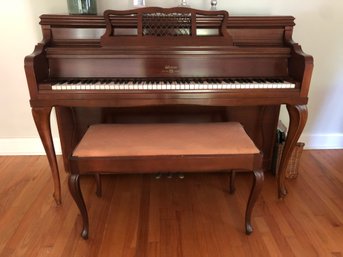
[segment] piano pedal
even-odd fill
[[[185,176],[184,173],[178,173],[179,180],[180,179],[184,179]]]
[[[156,173],[154,176],[155,179],[160,179],[162,177],[162,173]],[[185,175],[184,177],[184,173],[176,173],[178,178],[180,179],[184,179]],[[167,173],[167,178],[170,179],[173,177],[173,173]]]
[[[158,173],[157,174],[156,173],[154,177],[156,178],[154,179],[160,179],[162,177],[162,173]]]
[[[177,175],[175,176],[179,178],[179,179],[183,179],[184,177],[184,173],[167,173],[167,178],[169,179],[173,177],[173,175]]]

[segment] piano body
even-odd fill
[[[281,161],[278,177],[278,195],[283,198],[286,194],[284,172],[291,153],[306,123],[308,94],[313,64],[313,58],[303,53],[300,46],[291,39],[295,18],[287,16],[230,16],[224,11],[203,11],[180,7],[168,9],[153,7],[124,11],[106,11],[103,16],[42,15],[40,23],[44,39],[37,44],[33,53],[25,58],[25,68],[30,94],[33,117],[47,155],[54,182],[54,197],[57,203],[62,202],[58,167],[50,129],[50,114],[53,106],[56,112],[65,169],[69,170],[69,157],[89,125],[96,123],[121,122],[195,122],[199,120],[214,121],[238,121],[243,124],[249,135],[264,154],[264,170],[270,170],[280,106],[286,104],[290,119],[289,130]]]

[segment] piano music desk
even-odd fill
[[[177,172],[206,172],[235,170],[231,174],[237,171],[250,172],[254,173],[254,180],[246,208],[245,221],[245,230],[247,235],[252,232],[251,217],[252,210],[262,187],[264,175],[262,169],[262,155],[239,122],[220,122],[218,123],[174,123],[132,124],[97,124],[90,127],[75,149],[71,158],[71,172],[69,176],[69,189],[80,210],[83,220],[83,229],[81,235],[84,239],[88,239],[89,224],[87,210],[81,193],[79,179],[82,174],[95,174],[99,179],[99,174]],[[233,180],[230,184],[230,192],[233,193]],[[101,194],[98,186],[98,193]]]

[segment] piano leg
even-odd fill
[[[283,198],[287,195],[287,191],[285,185],[285,173],[288,162],[290,157],[303,130],[307,120],[308,112],[306,105],[287,105],[287,109],[289,114],[290,120],[289,128],[286,140],[281,159],[279,169],[277,181],[278,181],[278,194],[279,198]]]
[[[61,190],[59,172],[56,157],[55,151],[54,147],[51,133],[50,120],[50,114],[53,107],[33,107],[32,110],[33,117],[39,134],[47,156],[52,174],[54,186],[54,191],[53,196],[57,204],[61,204]]]

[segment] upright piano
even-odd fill
[[[69,157],[88,127],[95,123],[179,122],[218,121],[240,121],[256,144],[263,152],[263,166],[266,171],[271,169],[276,130],[281,105],[286,105],[291,120],[277,178],[279,198],[286,196],[284,174],[287,163],[307,120],[307,110],[308,94],[313,66],[313,58],[303,52],[300,46],[292,40],[294,18],[289,16],[229,16],[226,11],[203,11],[184,7],[168,8],[148,7],[126,11],[107,10],[102,16],[72,15],[44,15],[40,17],[43,39],[35,48],[33,53],[25,58],[25,69],[30,95],[30,102],[35,123],[48,158],[54,183],[54,197],[57,203],[61,203],[61,191],[58,167],[50,127],[50,115],[53,107],[56,112],[65,170],[70,171]]]

